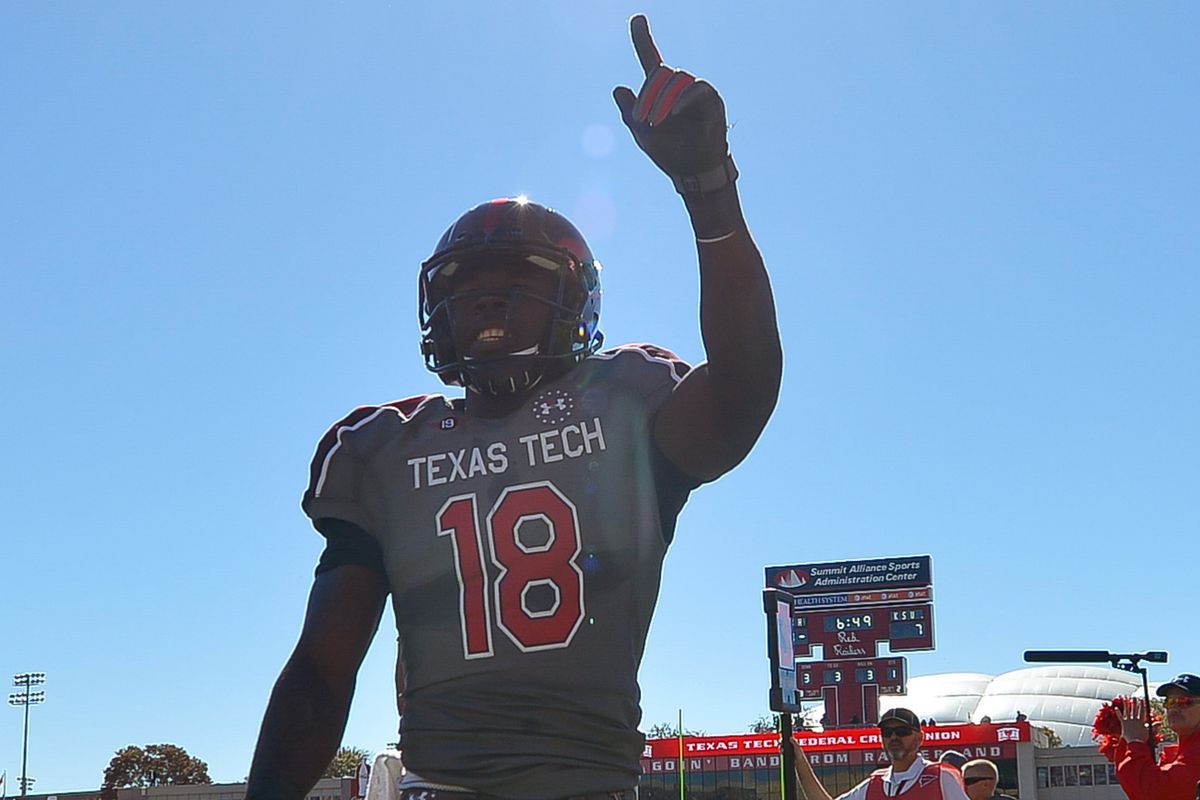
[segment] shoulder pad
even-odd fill
[[[594,357],[606,359],[616,359],[623,356],[630,357],[637,356],[651,363],[659,363],[671,370],[673,381],[678,382],[690,371],[692,367],[672,352],[656,345],[644,343],[633,343],[619,346],[598,354]]]
[[[325,471],[328,463],[333,454],[341,448],[344,435],[366,427],[384,415],[395,414],[402,424],[415,417],[428,403],[442,399],[442,395],[419,395],[380,405],[358,407],[330,427],[319,441],[310,466],[310,491],[319,494]]]

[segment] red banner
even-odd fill
[[[684,759],[687,772],[778,768],[781,759],[778,750],[750,755],[689,756]],[[882,767],[890,764],[886,753],[880,750],[850,750],[831,752],[806,752],[807,758],[814,767],[854,767],[861,766]],[[1017,758],[1016,743],[961,745],[953,748],[922,748],[920,753],[928,761],[937,761],[946,749],[954,749],[969,759],[986,758],[997,763]],[[660,758],[641,758],[643,772],[648,774],[678,772],[679,758],[671,756]]]
[[[1031,741],[1030,727],[1027,721],[1020,722],[930,726],[923,729],[922,751],[939,754],[946,749],[966,752],[967,747],[1006,745]],[[780,744],[778,734],[738,734],[726,736],[684,737],[684,755],[689,758],[696,757],[737,756],[778,753]],[[813,753],[869,750],[878,752],[882,747],[878,728],[831,729],[823,732],[799,731],[793,736],[806,752]],[[679,738],[647,740],[642,758],[660,759],[679,756]]]

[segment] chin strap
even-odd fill
[[[461,374],[461,378],[464,385],[480,394],[495,398],[528,390],[536,386],[544,376],[544,371],[538,371],[536,375],[530,370],[525,370],[518,376],[511,376],[506,379],[495,379],[477,380],[465,369]]]

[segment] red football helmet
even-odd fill
[[[523,389],[539,381],[546,367],[554,362],[574,364],[598,350],[604,339],[599,327],[601,298],[600,269],[581,233],[567,218],[541,205],[521,197],[496,199],[476,206],[458,218],[442,236],[430,258],[421,265],[419,316],[422,333],[421,347],[428,368],[448,384],[470,386],[491,395]],[[485,359],[460,358],[452,336],[449,299],[454,296],[454,277],[465,263],[486,270],[490,257],[509,258],[516,256],[535,267],[553,271],[558,277],[557,297],[536,297],[552,309],[551,320],[543,340],[532,353],[524,352]],[[497,366],[521,368],[506,371],[522,375],[520,382],[510,377],[498,382],[494,377]]]

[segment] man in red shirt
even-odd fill
[[[1193,674],[1181,674],[1173,680],[1160,686],[1156,693],[1164,699],[1167,723],[1179,737],[1178,747],[1173,755],[1155,764],[1148,743],[1147,711],[1144,701],[1134,698],[1127,713],[1117,709],[1122,725],[1121,738],[1110,757],[1116,766],[1118,781],[1130,800],[1194,800],[1200,775],[1200,677]]]

